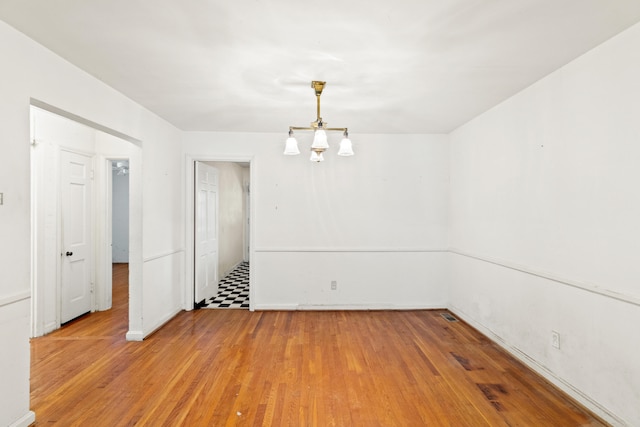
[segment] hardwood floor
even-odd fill
[[[32,340],[31,408],[36,412],[36,425],[85,426],[221,426],[225,425],[270,426],[596,426],[604,425],[465,323],[445,321],[441,311],[251,312],[244,310],[200,310],[182,313],[143,342],[127,342],[123,339],[127,329],[127,302],[126,265],[115,265],[113,310],[90,314],[49,335]]]

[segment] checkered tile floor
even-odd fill
[[[204,303],[201,308],[222,308],[245,309],[249,309],[249,262],[243,262],[224,278],[219,282],[218,293],[215,297],[207,299]]]

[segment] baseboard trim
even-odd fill
[[[254,252],[259,253],[278,252],[291,253],[313,253],[317,252],[336,253],[367,253],[371,252],[386,253],[446,253],[450,251],[446,248],[418,247],[346,247],[342,248],[336,247],[297,247],[294,246],[290,247],[257,247]]]
[[[255,304],[253,308],[254,311],[292,311],[297,310],[297,305],[293,304]]]
[[[489,328],[474,320],[462,310],[450,304],[449,311],[479,331],[510,354],[558,388],[568,395],[577,402],[608,423],[617,426],[627,426],[626,422],[618,417],[587,395],[562,378],[558,376],[547,368],[541,363],[518,348],[510,344],[499,335]]]
[[[126,340],[129,341],[143,341],[144,337],[144,335],[142,331],[128,331],[126,334]]]
[[[45,335],[59,328],[60,326],[54,321],[55,322],[51,322],[44,325],[44,331],[43,335]]]
[[[35,423],[36,417],[34,412],[32,411],[28,411],[25,415],[20,418],[8,426],[11,427],[27,427],[34,423]]]
[[[254,308],[257,311],[342,311],[346,310],[353,311],[398,311],[421,310],[426,310],[443,309],[447,306],[444,304],[419,304],[405,305],[383,304],[372,304],[368,305],[354,304],[290,304],[286,305],[276,304],[256,304]]]

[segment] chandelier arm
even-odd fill
[[[316,128],[310,127],[302,127],[290,126],[289,129],[290,131],[297,130],[305,130],[312,131],[316,130]],[[349,128],[322,128],[326,131],[338,131],[347,132]]]
[[[295,130],[307,130],[311,131],[316,130],[312,127],[300,127],[290,126],[289,129],[290,131]]]

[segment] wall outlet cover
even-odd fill
[[[555,348],[560,349],[560,335],[558,332],[554,331],[552,331],[552,346]]]

